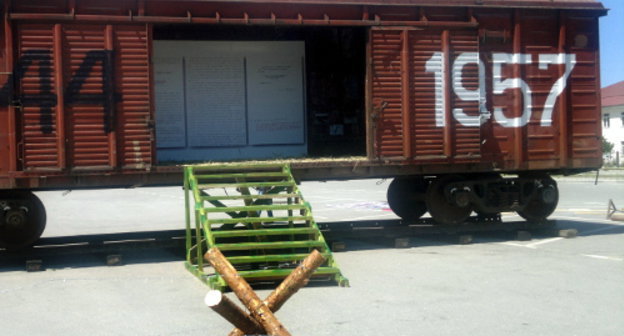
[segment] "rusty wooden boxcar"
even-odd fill
[[[554,211],[559,195],[551,174],[571,174],[601,167],[598,20],[607,10],[596,0],[236,0],[6,0],[2,2],[0,73],[0,242],[9,247],[28,245],[40,236],[45,225],[45,210],[31,190],[182,183],[179,163],[291,157],[294,174],[301,179],[396,177],[388,189],[388,200],[393,210],[402,218],[417,218],[428,211],[439,224],[459,224],[473,211],[484,215],[513,210],[530,220],[542,220]]]

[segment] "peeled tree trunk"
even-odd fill
[[[285,278],[282,282],[264,301],[267,307],[273,312],[277,312],[290,297],[307,284],[309,279],[316,269],[325,262],[326,258],[322,256],[322,254],[315,249],[309,256],[305,258],[299,266]],[[236,328],[230,332],[229,336],[242,336],[250,333],[240,328]],[[256,330],[253,332],[262,332],[262,330]]]
[[[263,328],[251,315],[244,311],[220,291],[216,290],[211,290],[206,294],[205,301],[206,305],[216,312],[229,322],[235,326],[238,330],[242,330],[243,334],[252,334],[264,330]]]
[[[256,294],[246,280],[239,275],[234,267],[229,262],[219,249],[213,247],[207,252],[205,256],[215,269],[220,275],[241,301],[248,309],[255,320],[258,321],[269,335],[280,336],[289,336],[291,335],[262,300]]]

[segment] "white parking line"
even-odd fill
[[[605,219],[599,219],[583,217],[568,216],[564,216],[556,215],[551,219],[558,220],[564,220],[585,221],[592,221],[592,222],[608,224],[619,226],[624,225],[617,222]],[[606,212],[605,210],[605,214],[606,216]]]
[[[556,238],[551,238],[533,241],[532,243],[525,244],[514,242],[504,242],[498,243],[498,244],[510,246],[527,248],[532,249],[537,249],[537,246],[546,244],[558,241],[563,239],[565,238],[559,237],[554,237]]]
[[[594,255],[582,254],[582,256],[589,257],[591,258],[604,260],[617,261],[621,262],[624,261],[624,258],[620,258],[607,256]]]
[[[564,239],[563,237],[554,237],[556,238],[552,238],[540,240],[526,245],[526,247],[532,248],[536,248],[537,246],[554,242]]]
[[[536,249],[536,247],[533,247],[528,245],[512,242],[500,242],[499,245],[503,245],[517,247],[528,248],[532,249]]]
[[[360,220],[369,219],[377,217],[394,217],[396,216],[392,213],[379,213],[373,215],[363,216],[351,218],[348,220],[355,221]],[[379,218],[382,219],[389,219],[387,218]]]

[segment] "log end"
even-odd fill
[[[221,292],[217,290],[210,290],[206,295],[204,299],[204,303],[209,307],[213,307],[219,305],[219,303],[221,303],[223,296],[222,292]]]

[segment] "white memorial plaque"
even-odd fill
[[[155,115],[157,140],[156,144],[158,148],[177,148],[186,146],[186,135],[184,101],[183,70],[183,64],[182,57],[163,57],[161,58],[154,58],[155,104],[156,111]]]
[[[243,146],[247,144],[247,138],[245,108],[245,92],[244,59],[241,55],[236,57],[191,57],[186,59],[186,90],[188,123],[187,127],[189,135],[189,146],[195,147]]]
[[[256,159],[305,156],[307,149],[305,135],[305,102],[304,67],[305,45],[304,41],[174,41],[156,40],[154,44],[154,58],[157,152],[159,160],[177,162],[216,160]]]
[[[303,61],[302,57],[303,43],[297,48],[293,48],[287,53],[248,56],[247,63],[249,134],[250,145],[284,144],[301,144],[305,142],[304,135],[304,122]]]

